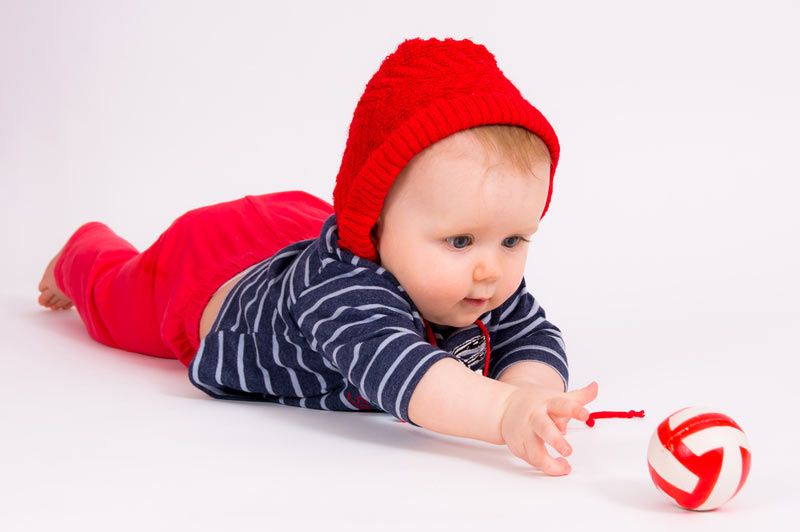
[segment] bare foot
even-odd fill
[[[57,286],[54,275],[54,266],[63,251],[63,247],[49,263],[46,268],[38,287],[41,293],[38,299],[39,304],[54,310],[64,309],[65,310],[72,307],[73,303]]]

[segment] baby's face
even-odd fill
[[[499,306],[518,288],[523,276],[529,245],[521,237],[529,240],[536,230],[547,197],[549,181],[549,161],[543,160],[536,162],[533,175],[515,169],[498,155],[485,151],[470,131],[462,131],[436,143],[413,158],[395,182],[386,198],[378,225],[376,243],[380,264],[395,276],[427,320],[442,325],[461,327],[470,325],[482,314]],[[470,303],[466,298],[487,300],[481,304]]]

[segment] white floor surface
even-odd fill
[[[773,531],[798,529],[800,460],[798,418],[800,359],[800,241],[798,140],[800,73],[797,68],[798,8],[788,2],[602,2],[345,2],[72,2],[5,0],[0,6],[0,361],[0,531],[263,531],[588,530]],[[89,339],[75,311],[50,312],[36,305],[37,283],[46,264],[78,224],[101,220],[140,248],[148,246],[171,221],[188,209],[252,194],[301,188],[330,201],[354,105],[372,73],[402,39],[414,36],[469,37],[486,45],[521,92],[551,120],[563,145],[552,206],[531,246],[526,276],[529,288],[565,335],[573,388],[597,379],[601,393],[589,410],[646,410],[645,419],[600,420],[594,428],[571,424],[573,474],[559,478],[544,477],[502,447],[440,435],[376,414],[320,412],[276,405],[212,400],[190,384],[180,363],[113,350]],[[751,475],[739,496],[712,513],[679,510],[653,487],[646,465],[647,441],[661,419],[690,404],[714,406],[740,423],[749,438],[753,457]]]

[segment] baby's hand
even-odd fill
[[[553,458],[545,449],[545,442],[555,449],[563,456],[570,456],[572,448],[563,436],[566,429],[566,423],[571,417],[584,422],[590,414],[583,406],[596,398],[598,393],[598,384],[593,382],[583,388],[569,392],[555,392],[549,389],[533,385],[521,386],[509,396],[501,422],[501,435],[512,453],[549,475],[567,475],[572,468],[564,457]]]

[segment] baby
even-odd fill
[[[49,264],[40,284],[40,303],[54,309],[76,307],[90,335],[105,345],[156,356],[175,358],[187,366],[190,382],[214,398],[265,401],[316,409],[382,411],[414,425],[442,433],[507,445],[513,454],[550,475],[569,474],[571,448],[564,436],[569,419],[587,420],[585,405],[597,396],[597,383],[567,393],[567,358],[559,329],[547,320],[543,309],[527,290],[523,275],[530,241],[549,205],[560,146],[552,127],[500,71],[492,54],[483,46],[467,40],[410,39],[386,58],[368,84],[355,110],[333,196],[333,206],[300,190],[253,196],[192,210],[178,218],[151,247],[141,253],[99,221],[81,225]],[[554,459],[545,442],[563,456]]]

